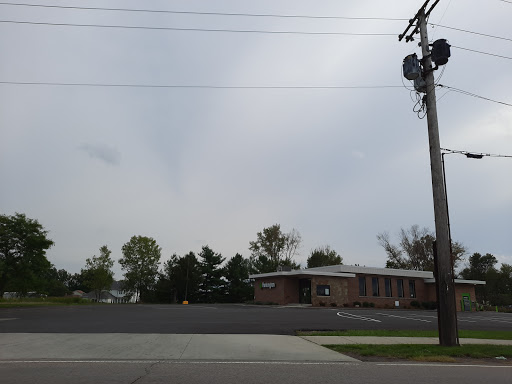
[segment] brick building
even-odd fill
[[[379,308],[410,308],[413,301],[421,303],[436,301],[435,280],[432,272],[342,265],[332,266],[258,274],[249,276],[254,280],[254,300],[260,302],[273,302],[281,305],[292,304],[310,304],[314,306],[350,306],[361,305],[366,302]],[[465,305],[467,310],[472,308],[471,302],[475,300],[475,285],[486,284],[482,281],[455,279],[455,283],[457,310],[461,311]]]

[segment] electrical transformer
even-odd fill
[[[409,80],[413,80],[417,78],[421,75],[421,70],[420,63],[418,59],[416,54],[415,53],[405,57],[403,61],[403,74],[405,78]]]
[[[445,65],[448,61],[448,59],[451,55],[450,50],[450,46],[446,39],[440,39],[435,41],[432,45],[431,56],[432,61],[438,66]]]
[[[426,81],[421,77],[419,77],[414,80],[414,87],[417,92],[422,93],[426,93],[427,88],[426,83]]]

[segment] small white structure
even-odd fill
[[[106,303],[136,303],[139,295],[123,288],[123,281],[114,281],[111,286],[109,290],[102,290],[99,299],[98,299],[96,291],[92,291],[86,294],[82,295],[82,297],[95,301]]]

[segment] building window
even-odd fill
[[[385,296],[388,297],[392,297],[392,292],[391,279],[389,278],[385,278]]]
[[[416,280],[409,280],[409,287],[410,297],[412,298],[416,298],[415,281]]]
[[[365,277],[359,277],[359,296],[366,296],[366,281]]]
[[[397,296],[400,297],[404,297],[403,280],[401,279],[397,279]]]
[[[317,296],[330,296],[330,285],[317,285]]]
[[[372,280],[372,295],[375,296],[379,296],[379,281],[377,277],[373,277]]]

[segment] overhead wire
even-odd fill
[[[187,14],[196,15],[227,16],[260,17],[287,18],[323,19],[335,19],[358,20],[370,20],[393,21],[407,21],[407,18],[394,18],[372,17],[351,17],[347,16],[307,15],[281,14],[249,13],[221,12],[186,11],[153,9],[129,8],[90,7],[88,6],[67,6],[61,5],[39,4],[4,2],[0,2],[0,5],[48,8],[64,9],[85,10],[116,11],[130,12],[147,13]]]
[[[460,93],[469,96],[477,98],[491,102],[507,106],[512,107],[512,104],[492,99],[485,97],[466,91],[457,88],[444,85],[440,84],[438,84],[438,86],[444,88],[452,90],[452,91]]]
[[[436,27],[444,28],[458,31],[477,35],[491,38],[503,40],[510,41],[512,42],[512,38],[510,38],[499,36],[492,35],[478,32],[476,32],[464,29],[452,27],[434,23],[429,23],[429,25],[432,25]]]
[[[385,85],[363,86],[227,86],[205,85],[191,85],[169,84],[157,85],[159,84],[148,84],[96,83],[75,83],[53,82],[31,82],[9,81],[0,81],[0,84],[11,85],[24,85],[47,86],[101,87],[126,88],[171,88],[194,89],[326,89],[375,89],[398,88],[403,88],[399,85]]]
[[[32,25],[60,26],[73,27],[83,27],[106,28],[131,29],[144,30],[157,30],[180,31],[218,32],[242,33],[275,34],[286,34],[309,35],[338,35],[361,36],[395,36],[395,33],[368,33],[346,32],[318,32],[296,31],[279,31],[257,30],[220,29],[198,28],[165,27],[138,26],[99,24],[86,24],[64,23],[34,22],[30,21],[0,20],[0,23],[6,23]]]
[[[512,57],[505,56],[491,53],[486,52],[462,47],[452,45],[449,47],[454,48],[464,50],[476,53],[492,56],[500,58],[512,60]]]
[[[508,158],[512,158],[512,155],[502,155],[498,154],[482,153],[472,152],[460,150],[455,150],[443,148],[440,148],[441,150],[446,152],[447,153],[462,154],[467,156],[468,155],[476,155],[484,157],[497,157]]]

